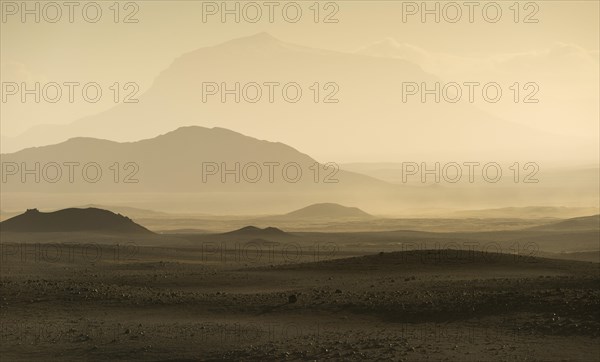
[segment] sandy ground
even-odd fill
[[[137,247],[134,253],[116,252],[113,245],[100,246],[101,257],[82,257],[91,247],[73,246],[72,256],[53,259],[34,254],[3,253],[1,268],[1,353],[3,361],[56,360],[143,360],[147,361],[284,360],[513,361],[595,361],[600,359],[600,281],[598,264],[505,255],[460,254],[420,251],[378,254],[295,264],[283,259],[271,260],[267,263],[249,263],[248,259],[224,262],[218,255],[190,247],[183,249],[175,248]]]

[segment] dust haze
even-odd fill
[[[8,361],[134,360],[153,361],[506,361],[593,361],[600,357],[600,120],[599,4],[591,1],[475,2],[241,1],[23,2],[0,0],[1,165],[0,230],[1,356]]]

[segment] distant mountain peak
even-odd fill
[[[254,138],[232,130],[220,127],[214,127],[210,128],[201,126],[193,125],[187,126],[182,126],[176,129],[160,135],[156,137],[147,139],[141,141],[146,141],[155,139],[166,138],[172,138],[179,139],[190,138],[197,139],[200,137],[210,137],[223,136],[236,137],[248,139],[254,139]]]
[[[253,226],[248,226],[241,228],[235,231],[244,232],[255,232],[261,230],[260,228]]]
[[[371,217],[371,215],[356,207],[349,207],[334,203],[316,203],[284,215],[288,217],[309,218],[342,218]]]
[[[280,42],[281,41],[270,34],[270,33],[263,31],[250,36],[246,37],[245,38],[246,39],[258,41]],[[243,39],[244,39],[244,38],[240,38]]]
[[[193,135],[202,134],[206,134],[215,133],[243,135],[237,132],[224,128],[220,127],[216,127],[210,128],[201,126],[193,125],[187,126],[182,126],[174,130],[168,132],[160,136],[174,136],[184,134],[195,134]]]
[[[395,38],[391,37],[387,37],[374,43],[371,45],[380,45],[395,46],[399,46],[401,45]]]
[[[260,57],[271,57],[273,54],[267,52],[281,53],[290,52],[293,54],[299,52],[307,54],[337,54],[331,51],[315,48],[281,40],[266,32],[262,32],[234,39],[223,42],[212,47],[231,52],[243,52],[244,56],[256,55]],[[211,48],[199,48],[186,55],[193,55],[204,56],[206,50]],[[193,59],[197,59],[195,56]]]
[[[246,47],[246,46],[263,48],[266,47],[276,47],[288,44],[273,36],[269,33],[265,32],[260,32],[255,34],[238,38],[233,39],[220,44],[217,46],[239,46]]]

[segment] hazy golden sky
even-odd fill
[[[418,64],[423,59],[408,59],[443,79],[449,77],[448,70],[452,62],[465,65],[456,72],[459,81],[472,66],[461,59],[470,59],[476,62],[495,62],[518,54],[536,57],[554,56],[553,52],[567,50],[577,58],[565,65],[562,76],[575,81],[561,89],[555,89],[546,99],[555,101],[560,98],[578,98],[568,106],[588,112],[580,118],[597,116],[589,113],[590,103],[583,107],[574,107],[580,98],[596,97],[599,73],[591,73],[588,84],[583,78],[597,67],[599,36],[599,1],[533,1],[538,10],[534,17],[538,23],[522,23],[523,18],[534,9],[520,8],[518,24],[513,21],[512,1],[497,1],[504,13],[496,24],[488,22],[481,15],[481,7],[489,2],[481,2],[475,10],[474,22],[470,23],[464,6],[461,20],[455,23],[429,21],[422,23],[418,14],[403,21],[402,11],[407,2],[383,1],[340,1],[320,3],[320,20],[333,11],[337,23],[314,23],[313,1],[297,1],[304,13],[296,24],[284,20],[279,9],[287,2],[280,2],[274,13],[274,22],[270,23],[262,1],[255,2],[263,9],[263,17],[256,24],[229,21],[222,23],[217,15],[211,16],[203,23],[203,8],[209,2],[193,1],[136,1],[126,10],[122,1],[119,18],[136,9],[137,23],[115,23],[111,9],[112,1],[98,1],[104,13],[96,24],[83,21],[80,6],[74,11],[74,23],[69,23],[65,7],[58,23],[33,22],[30,15],[23,24],[18,15],[5,14],[8,1],[1,1],[3,12],[1,27],[1,45],[2,81],[74,81],[110,84],[117,82],[137,82],[141,87],[141,93],[150,86],[154,79],[178,57],[193,50],[264,31],[287,43],[346,52],[354,52],[386,39],[392,39],[395,43],[415,47],[438,63],[430,70],[431,63]],[[2,103],[2,136],[13,137],[38,124],[64,124],[115,106],[107,96],[95,105],[84,102],[48,104],[21,104],[17,102]],[[539,117],[530,124],[554,132],[571,132],[559,120],[547,121]],[[490,111],[498,116],[515,117],[521,110],[507,107]],[[554,67],[548,66],[548,88],[562,84],[561,78],[554,79]],[[525,76],[522,65],[511,79]],[[583,125],[577,133],[585,134],[590,132]],[[33,7],[36,2],[31,0],[27,5]],[[493,73],[492,77],[501,77],[500,73]],[[533,59],[532,68],[539,67]],[[426,2],[433,7],[437,2]],[[561,113],[554,109],[549,114]],[[438,2],[443,6],[448,2]]]

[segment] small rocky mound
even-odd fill
[[[263,229],[253,226],[247,226],[240,229],[233,231],[225,233],[222,235],[235,236],[255,237],[278,236],[284,236],[288,234],[280,229],[273,227],[267,227]]]

